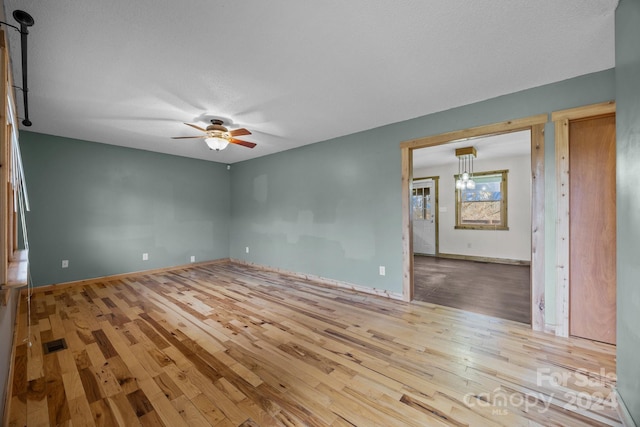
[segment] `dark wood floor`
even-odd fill
[[[440,258],[428,256],[414,256],[414,299],[505,319],[530,324],[531,320],[530,297],[530,266],[510,265]]]

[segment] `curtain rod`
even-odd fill
[[[25,116],[22,122],[23,125],[28,127],[32,125],[32,123],[29,118],[28,99],[28,82],[27,78],[28,74],[27,53],[27,35],[29,34],[28,27],[34,26],[34,20],[30,14],[21,10],[16,10],[12,13],[14,18],[20,25],[20,27],[4,22],[0,22],[19,31],[21,35],[21,45],[22,67],[22,88],[24,104],[24,114]]]

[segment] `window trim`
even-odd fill
[[[494,175],[502,175],[500,187],[501,195],[500,208],[500,224],[475,224],[471,225],[467,224],[461,224],[461,210],[462,206],[461,199],[461,190],[454,187],[455,195],[455,229],[472,230],[509,230],[508,223],[508,169],[489,171],[478,172],[474,172],[473,176],[476,177]],[[459,176],[457,173],[454,177],[454,185]]]
[[[0,206],[0,305],[6,305],[12,294],[12,289],[28,285],[28,249],[18,250],[18,224],[19,220],[17,208],[29,209],[20,203],[22,194],[27,195],[25,191],[17,141],[17,120],[11,70],[6,35],[4,30],[0,30],[0,110],[4,111],[5,125],[0,131]]]

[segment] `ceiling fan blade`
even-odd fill
[[[235,144],[244,146],[249,148],[253,148],[258,144],[254,143],[236,139],[234,138],[232,138],[228,141]]]
[[[229,134],[233,137],[237,136],[250,135],[251,133],[251,132],[244,128],[239,128],[241,129],[237,129],[229,131]]]
[[[200,139],[208,137],[206,136],[208,135],[203,135],[201,136],[194,136],[176,137],[171,137],[171,139]]]
[[[186,125],[194,128],[199,130],[203,132],[206,132],[206,129],[203,128],[193,124],[187,123],[183,123]]]

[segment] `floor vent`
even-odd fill
[[[65,349],[67,349],[67,344],[64,338],[60,339],[54,340],[44,343],[43,346],[44,354],[47,354],[59,351]]]

